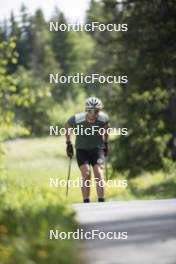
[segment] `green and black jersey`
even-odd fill
[[[79,113],[71,117],[68,121],[68,123],[69,127],[73,128],[77,128],[79,131],[78,135],[76,136],[76,140],[75,145],[76,149],[80,149],[89,150],[97,148],[102,149],[104,148],[103,135],[103,129],[105,125],[109,123],[109,118],[107,114],[103,112],[100,112],[95,122],[93,123],[89,123],[86,119],[86,117],[87,113]]]

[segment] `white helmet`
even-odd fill
[[[91,97],[87,99],[85,104],[85,108],[88,109],[102,109],[103,106],[101,100],[95,97]]]

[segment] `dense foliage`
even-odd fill
[[[176,58],[175,40],[176,35],[175,18],[176,8],[175,1],[170,0],[166,1],[159,0],[150,2],[145,0],[139,1],[128,0],[120,2],[113,0],[105,0],[98,4],[96,1],[92,1],[92,7],[88,13],[89,20],[93,21],[98,20],[104,23],[124,23],[128,24],[128,31],[120,33],[116,32],[105,33],[101,33],[94,36],[98,45],[103,53],[100,64],[107,66],[101,68],[105,74],[112,74],[116,73],[128,76],[128,84],[115,87],[104,87],[106,104],[116,124],[128,128],[129,133],[128,137],[120,137],[114,140],[112,147],[112,164],[114,169],[122,172],[128,170],[131,176],[136,175],[147,170],[151,171],[170,166],[170,160],[176,160],[176,84],[175,80]]]
[[[37,10],[34,15],[30,15],[26,7],[22,5],[20,19],[16,19],[12,13],[9,21],[1,22],[0,27],[0,143],[8,139],[26,136],[39,136],[48,135],[50,125],[57,125],[62,126],[66,119],[74,113],[82,110],[83,102],[86,96],[91,95],[99,96],[104,102],[105,110],[109,112],[113,126],[127,127],[129,134],[125,137],[121,136],[112,139],[110,158],[113,172],[127,172],[128,177],[133,177],[145,171],[152,171],[166,169],[174,170],[173,163],[176,159],[176,83],[175,79],[176,59],[176,51],[175,46],[176,32],[175,19],[176,9],[175,0],[125,0],[121,1],[111,0],[96,1],[92,0],[86,18],[86,22],[97,21],[104,23],[123,23],[128,24],[128,32],[49,32],[49,26],[43,15],[42,10]],[[73,231],[77,227],[73,212],[67,209],[58,202],[58,194],[39,188],[30,188],[18,182],[18,177],[11,182],[6,176],[6,172],[3,166],[3,150],[0,144],[0,262],[5,264],[18,263],[79,263],[76,248],[72,241],[51,241],[46,237],[50,228],[57,228],[61,231]],[[128,84],[121,85],[79,84],[49,84],[49,73],[57,73],[65,75],[73,75],[78,72],[86,74],[97,73],[108,75],[128,75]],[[163,179],[159,186],[155,182],[148,192],[158,198],[175,196],[175,177],[173,172],[171,178]],[[53,15],[52,19],[61,23],[67,23],[66,18],[57,8]],[[140,197],[148,197],[148,193],[132,185],[130,189]],[[58,161],[58,149],[54,155],[54,166]],[[48,155],[42,150],[42,155]]]
[[[11,92],[17,96],[22,90],[26,97],[30,97],[28,102],[14,106],[15,122],[20,127],[27,129],[31,135],[47,135],[49,124],[63,125],[64,120],[72,113],[76,112],[86,96],[92,94],[99,96],[105,102],[105,108],[110,114],[113,126],[127,127],[129,132],[128,137],[117,137],[112,144],[111,158],[113,169],[121,172],[128,171],[131,176],[147,170],[152,171],[170,166],[170,162],[176,159],[176,148],[174,144],[176,135],[176,112],[175,108],[176,102],[175,73],[176,64],[175,41],[176,32],[175,25],[175,1],[153,0],[149,2],[145,0],[127,0],[119,2],[112,0],[97,1],[92,0],[86,18],[86,22],[97,21],[104,23],[128,24],[128,31],[124,32],[49,32],[49,23],[45,19],[41,10],[37,10],[34,15],[30,15],[25,7],[21,7],[21,18],[18,22],[12,13],[9,23],[1,23],[0,32],[0,39],[8,42],[11,37],[16,37],[16,46],[15,51],[19,56],[19,62],[8,64],[8,71],[18,82],[17,88]],[[82,84],[49,84],[49,73],[57,73],[67,75],[74,74],[78,72],[88,73],[100,73],[106,75],[128,75],[128,84],[110,85],[103,85],[96,83],[92,85]],[[51,19],[60,23],[67,23],[63,13],[56,9]]]
[[[81,263],[76,243],[72,240],[50,239],[49,234],[51,230],[62,232],[77,231],[75,230],[79,227],[74,219],[74,212],[65,207],[65,204],[58,203],[58,195],[55,195],[45,189],[42,190],[38,188],[32,189],[28,187],[24,188],[19,185],[14,187],[14,183],[9,181],[5,181],[0,178],[1,189],[0,190],[0,197],[1,201],[0,208],[0,262],[4,264],[19,263],[29,264],[28,263],[44,264],[49,262],[54,264],[59,263]]]
[[[35,91],[31,91],[28,86],[18,80],[19,78],[24,79],[28,77],[27,72],[18,68],[20,75],[15,78],[10,72],[10,68],[17,64],[18,60],[18,54],[15,50],[16,44],[14,39],[10,38],[8,42],[4,41],[0,42],[0,141],[0,222],[0,263],[6,264],[17,263],[40,263],[42,264],[50,262],[55,263],[80,263],[80,260],[75,243],[71,240],[49,240],[49,229],[68,232],[74,230],[78,227],[74,217],[74,213],[65,206],[65,203],[59,201],[58,193],[54,194],[43,188],[25,186],[22,182],[18,183],[18,180],[12,181],[8,178],[6,168],[3,167],[3,152],[2,143],[5,139],[22,136],[30,134],[30,130],[23,127],[24,123],[22,125],[15,122],[15,114],[19,115],[16,110],[22,109],[25,111],[32,109],[37,99],[37,86]]]

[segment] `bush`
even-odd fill
[[[78,225],[74,219],[74,212],[59,203],[55,196],[45,190],[40,191],[28,189],[16,189],[11,184],[1,180],[1,189],[0,196],[1,200],[0,211],[0,263],[7,264],[21,263],[26,264],[39,264],[50,263],[55,264],[61,263],[66,264],[81,263],[77,253],[76,246],[72,240],[49,240],[49,231],[50,229],[62,231],[75,231]]]

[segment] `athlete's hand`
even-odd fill
[[[68,157],[72,158],[73,156],[73,146],[71,142],[69,141],[65,143],[67,144],[66,152]]]
[[[104,153],[105,157],[107,157],[109,153],[109,151],[108,142],[104,142]]]

